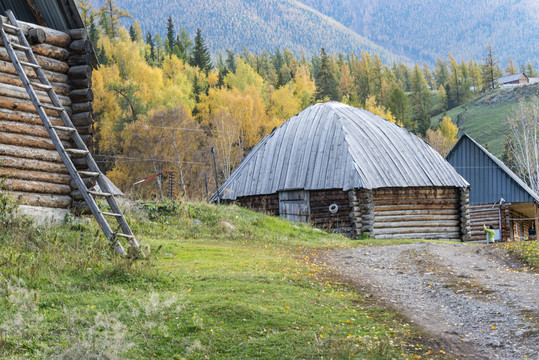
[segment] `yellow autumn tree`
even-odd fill
[[[396,123],[396,120],[395,118],[389,109],[386,109],[382,106],[377,104],[376,98],[373,94],[366,99],[365,106],[365,110],[366,110],[376,115],[378,115],[392,122],[392,123]],[[397,124],[402,127],[402,124],[398,123]]]
[[[200,159],[198,151],[205,141],[206,133],[192,117],[189,110],[184,107],[176,107],[172,109],[163,109],[155,110],[136,121],[127,125],[121,134],[124,142],[123,155],[117,157],[113,171],[109,172],[108,176],[124,191],[131,191],[139,197],[146,198],[163,198],[167,192],[163,187],[162,179],[158,178],[151,182],[131,188],[131,184],[139,180],[164,171],[174,172],[178,187],[177,196],[194,195],[187,193],[189,189],[197,188],[193,185],[200,183],[200,175],[207,164]]]
[[[427,143],[443,156],[445,156],[457,141],[458,127],[452,122],[450,117],[444,116],[442,120],[439,125],[439,129],[434,130],[428,129],[426,133],[425,140]]]

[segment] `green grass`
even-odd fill
[[[539,270],[539,243],[536,239],[535,241],[529,241],[511,242],[503,244],[502,247],[506,249],[516,257],[534,269]]]
[[[470,103],[450,110],[446,113],[456,124],[460,115],[461,119],[458,125],[460,133],[466,133],[485,147],[486,144],[491,153],[500,158],[504,150],[504,145],[508,131],[505,123],[508,116],[514,109],[518,102],[515,100],[502,102],[490,105],[477,105]],[[433,122],[438,123],[441,119],[443,115],[439,115],[433,118]]]
[[[507,119],[515,109],[520,99],[528,99],[533,96],[539,96],[539,85],[528,85],[528,86],[505,89],[499,89],[486,93],[467,103],[447,111],[447,116],[451,117],[452,121],[458,125],[460,133],[466,133],[483,146],[487,145],[490,152],[501,159],[504,150],[504,146],[508,131],[506,124]],[[438,114],[432,118],[432,126],[437,125],[441,120],[444,114]]]
[[[151,250],[146,260],[126,260],[114,256],[93,222],[80,224],[70,221],[58,228],[38,229],[23,221],[0,222],[0,326],[0,358],[5,359],[31,358],[92,359],[365,359],[447,358],[436,349],[431,349],[420,340],[421,334],[396,314],[376,305],[350,287],[337,281],[323,262],[317,260],[320,253],[336,248],[346,248],[357,245],[379,246],[390,242],[370,241],[362,243],[312,229],[307,225],[296,225],[233,206],[184,203],[146,206],[146,213],[136,210],[129,212],[130,222],[144,248]],[[233,225],[233,230],[224,225],[223,220]]]

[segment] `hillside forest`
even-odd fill
[[[537,75],[531,64],[499,64],[492,46],[485,46],[485,59],[457,62],[450,52],[445,59],[436,59],[435,65],[416,64],[412,68],[401,62],[385,64],[377,54],[363,53],[329,54],[322,48],[319,53],[309,58],[284,49],[254,53],[246,49],[238,53],[232,52],[210,54],[201,31],[191,34],[170,18],[161,20],[167,23],[167,34],[143,32],[135,18],[128,30],[120,25],[120,20],[131,16],[116,6],[113,0],[107,0],[102,8],[93,8],[87,0],[79,0],[78,4],[101,65],[93,74],[95,130],[95,158],[113,182],[135,198],[161,198],[167,195],[167,176],[162,176],[153,181],[134,187],[132,183],[163,171],[174,173],[177,183],[175,197],[202,199],[215,190],[217,184],[225,180],[257,142],[289,118],[316,102],[337,101],[363,108],[394,122],[421,136],[443,155],[456,141],[458,129],[448,116],[433,126],[430,119],[472,99],[479,93],[494,88],[498,77],[523,71],[530,77]],[[215,155],[215,169],[212,154],[212,147]]]

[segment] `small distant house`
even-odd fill
[[[527,85],[530,83],[528,77],[523,73],[519,73],[521,74],[517,74],[505,76],[498,79],[497,80],[498,85],[501,87],[507,87],[518,86]]]
[[[261,141],[248,155],[213,197],[213,201],[220,199],[294,221],[311,222],[316,226],[347,234],[354,237],[366,234],[378,239],[399,238],[412,238],[466,240],[468,229],[468,197],[469,185],[446,160],[425,142],[405,129],[367,111],[334,102],[315,104],[294,116]]]
[[[470,196],[470,219],[471,231],[470,235],[472,240],[485,240],[484,225],[491,225],[498,230],[497,235],[503,241],[523,239],[535,234],[530,234],[530,229],[538,229],[538,212],[539,196],[523,181],[500,160],[490,153],[482,146],[470,137],[464,133],[446,157],[449,162],[471,185]]]
[[[47,213],[54,217],[62,217],[72,208],[83,208],[84,202],[69,174],[33,105],[5,48],[5,44],[0,43],[0,177],[7,177],[6,186],[11,195],[21,202],[23,211],[29,214],[39,216]],[[4,15],[7,10],[12,10],[26,36],[36,29],[42,30],[46,36],[41,43],[32,42],[32,49],[44,72],[86,145],[91,149],[93,144],[92,79],[92,70],[97,64],[92,45],[88,38],[85,27],[73,0],[1,0],[0,5],[0,15]],[[64,125],[56,111],[46,109],[53,124],[59,126]],[[77,148],[68,134],[61,134],[60,138],[66,148]],[[50,106],[52,104],[46,93],[38,89],[36,93],[43,103]],[[25,65],[25,71],[32,81],[37,81],[33,70]],[[87,169],[86,163],[73,160],[79,171]],[[16,34],[13,28],[5,27],[5,31],[12,40]],[[84,178],[85,183],[93,186],[94,178]],[[28,61],[22,51],[17,53],[22,61]],[[8,18],[2,16],[3,24],[9,24]]]

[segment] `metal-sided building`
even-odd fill
[[[453,168],[449,163],[425,142],[405,129],[367,111],[334,102],[313,105],[290,119],[266,137],[254,148],[213,197],[232,202],[294,221],[311,221],[314,225],[355,236],[367,234],[375,238],[416,238],[466,240],[468,230],[468,195],[469,185]]]
[[[504,241],[526,238],[530,236],[530,230],[538,228],[538,212],[539,196],[521,179],[502,162],[469,136],[464,133],[445,158],[471,184],[470,199],[470,208],[471,240],[485,240],[485,234],[482,227],[491,225],[499,231],[499,238]],[[532,230],[531,236],[535,236]]]
[[[22,209],[27,213],[40,215],[44,213],[57,214],[60,218],[72,207],[82,207],[82,199],[73,182],[23,85],[3,41],[0,45],[0,177],[7,177],[6,185],[11,194],[23,204]],[[92,89],[91,78],[92,70],[97,62],[84,25],[73,0],[0,0],[0,14],[4,15],[7,10],[12,10],[24,34],[28,38],[37,61],[86,145],[91,149],[93,141]],[[15,51],[30,81],[36,83],[38,79],[24,50],[20,47]],[[1,19],[10,42],[18,41],[17,32],[3,15]],[[64,126],[56,110],[47,108],[45,110],[54,126]],[[35,92],[44,106],[53,107],[46,91],[38,87]],[[75,145],[69,134],[64,132],[59,134],[65,149],[74,149]],[[79,170],[85,170],[86,163],[73,159]],[[90,185],[95,181],[91,178],[84,178],[85,183]],[[45,36],[30,38],[36,31]]]

